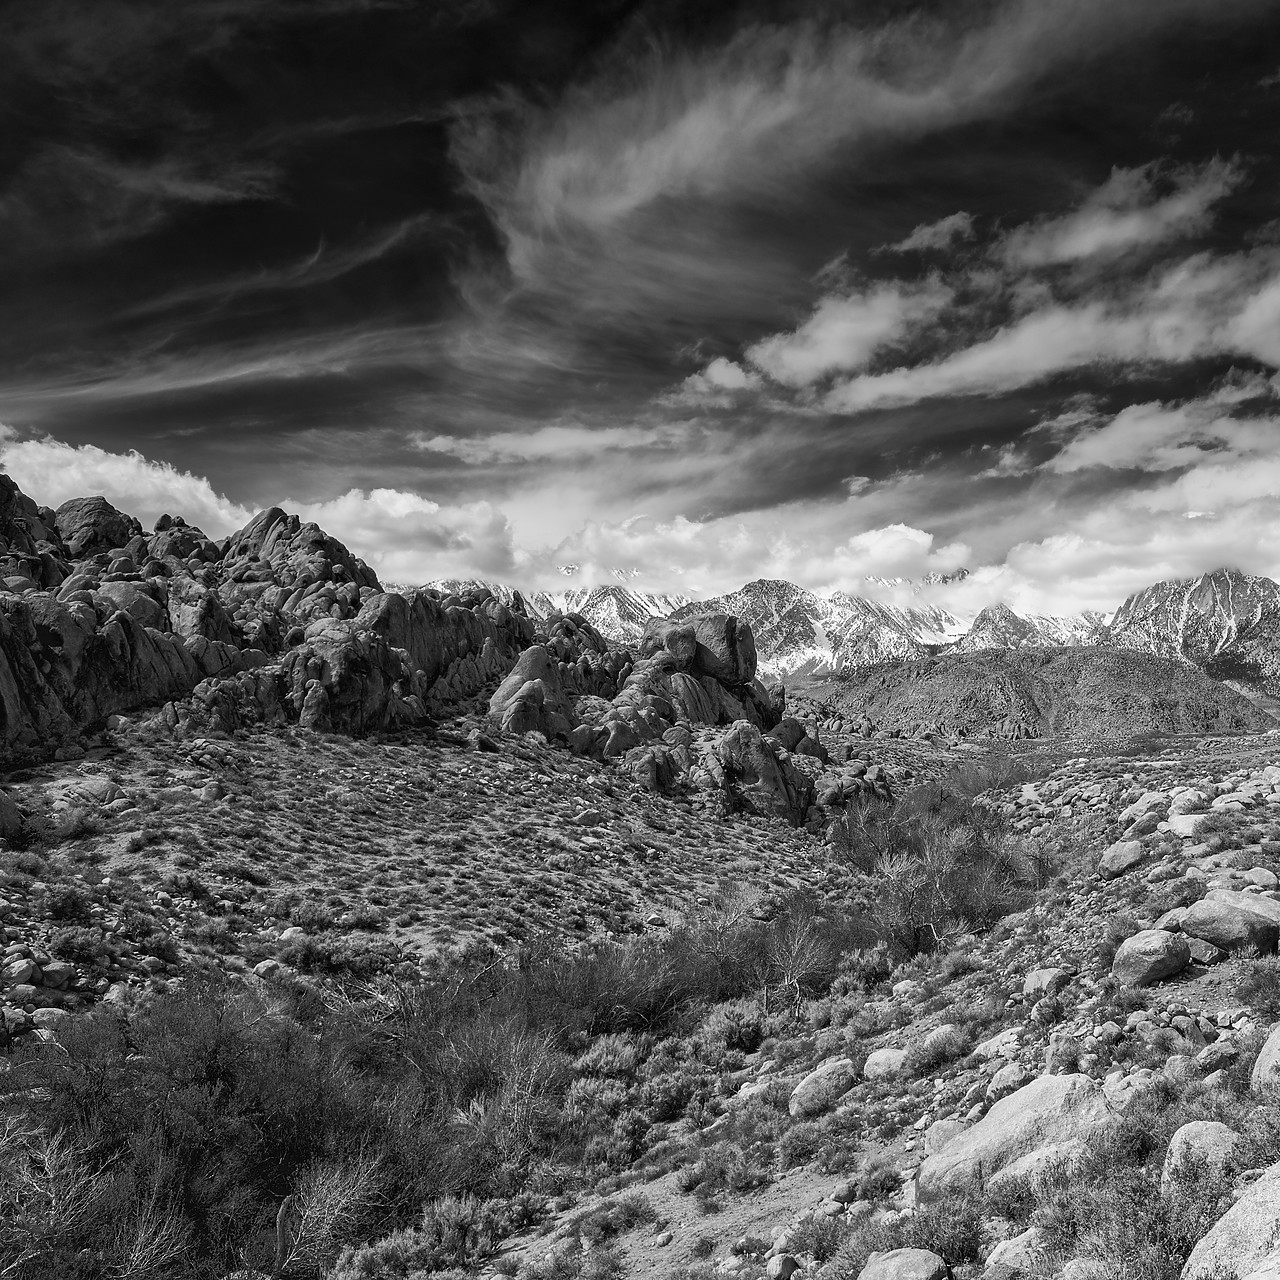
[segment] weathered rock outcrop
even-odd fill
[[[54,513],[47,508],[40,508],[6,475],[0,474],[0,576],[6,590],[21,592],[36,589],[53,589],[66,577],[69,569],[65,548],[58,533]]]
[[[62,504],[55,513],[56,528],[70,559],[77,560],[86,559],[117,548],[124,548],[133,538],[142,536],[142,528],[137,520],[119,511],[102,496],[72,499]]]
[[[727,789],[747,811],[764,816],[780,817],[796,825],[802,825],[815,798],[814,782],[795,767],[788,752],[780,747],[772,747],[756,726],[745,721],[734,724],[718,743],[715,752],[723,770]]]
[[[757,659],[755,642],[749,625],[730,615],[715,613],[694,616],[678,622],[656,618],[647,625],[639,643],[637,668],[628,682],[643,694],[656,694],[672,700],[695,723],[726,724],[742,718],[765,730],[777,725],[782,710],[756,677]]]
[[[512,670],[490,699],[490,713],[499,719],[502,729],[518,733],[534,730],[541,732],[550,740],[567,740],[578,720],[560,677],[559,668],[545,645],[534,645],[521,654]]]
[[[445,605],[433,592],[383,593],[374,571],[323,531],[273,507],[219,545],[178,517],[164,516],[148,538],[136,521],[100,497],[71,500],[54,513],[39,507],[0,475],[0,570],[7,571],[0,592],[0,764],[55,754],[115,713],[160,706],[173,728],[228,731],[242,724],[294,720],[313,727],[358,733],[425,721],[442,706],[477,693],[503,676],[534,637],[533,625],[517,605],[505,605],[488,593],[468,604]],[[593,651],[592,660],[579,660],[570,687],[614,690],[623,659]]]

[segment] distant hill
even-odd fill
[[[1238,692],[1215,681],[1187,662],[1146,653],[1093,646],[952,653],[922,660],[888,663],[837,677],[829,687],[843,718],[868,719],[878,728],[914,733],[929,730],[950,734],[1012,738],[1061,736],[1109,738],[1146,733],[1219,733],[1268,729],[1278,723]]]

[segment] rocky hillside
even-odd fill
[[[1280,585],[1269,579],[1224,569],[1197,578],[1160,582],[1128,598],[1115,614],[1102,639],[1108,645],[1181,658],[1195,664],[1216,678],[1229,680],[1251,690],[1275,696],[1280,693]]]
[[[832,701],[847,720],[897,732],[1009,738],[1060,737],[1103,739],[1153,733],[1235,732],[1267,728],[1277,722],[1240,694],[1176,659],[1098,647],[1052,649],[996,650],[941,655],[929,659],[884,665],[850,674],[810,692],[819,698],[823,689],[833,690]]]

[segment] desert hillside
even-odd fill
[[[830,688],[833,703],[847,719],[911,733],[930,731],[967,736],[989,734],[1010,738],[1082,737],[1099,739],[1155,733],[1239,732],[1269,728],[1277,722],[1241,694],[1179,659],[1098,647],[1072,648],[993,649],[876,666],[809,689],[816,696]]]

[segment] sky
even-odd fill
[[[933,591],[953,609],[1002,601],[1029,613],[1109,610],[1147,583],[1226,567],[1280,575],[1280,0],[182,0],[7,0],[0,54],[0,466],[41,504],[97,492],[149,523],[172,511],[219,537],[278,504],[322,524],[394,583],[477,576],[535,589],[616,580],[697,597],[766,577],[875,595],[866,578],[914,580],[967,567],[968,578]]]

